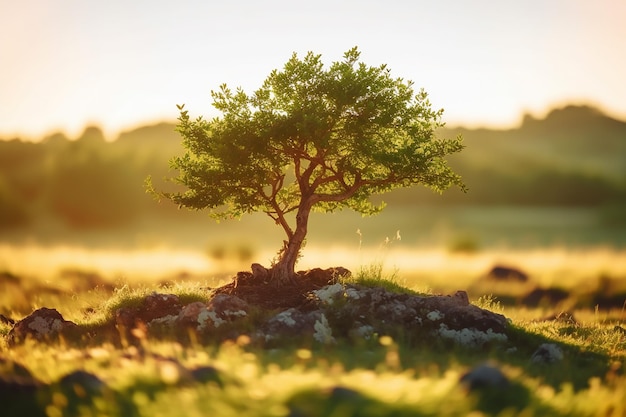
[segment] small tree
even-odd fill
[[[433,111],[424,90],[414,93],[412,82],[392,77],[385,65],[370,67],[359,61],[360,53],[354,48],[345,53],[343,59],[325,69],[320,56],[309,52],[302,60],[294,53],[282,70],[272,70],[260,89],[248,96],[241,88],[233,92],[225,84],[212,93],[214,107],[223,115],[209,121],[200,117],[192,121],[184,106],[178,106],[180,115],[177,129],[182,136],[186,154],[171,160],[171,166],[180,172],[175,181],[185,186],[187,191],[174,193],[159,193],[181,206],[198,210],[207,208],[215,219],[238,217],[246,213],[262,211],[283,228],[287,239],[271,269],[271,278],[277,285],[289,283],[295,275],[295,265],[307,233],[309,214],[313,209],[329,212],[348,207],[363,214],[377,213],[384,207],[372,205],[369,196],[420,183],[440,192],[453,185],[464,187],[458,175],[452,172],[443,157],[462,150],[461,137],[451,140],[436,139],[435,130],[443,125],[441,118],[443,110]]]

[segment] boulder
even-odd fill
[[[182,308],[171,324],[187,328],[191,327],[200,332],[216,328],[227,322],[231,322],[239,318],[246,317],[250,308],[247,303],[238,297],[225,294],[217,294],[207,304],[200,302],[194,302],[187,305]]]
[[[78,331],[78,327],[75,323],[65,320],[59,312],[55,309],[41,308],[16,323],[8,335],[7,340],[10,345],[14,345],[22,342],[29,338],[38,341],[46,341],[55,340],[62,336],[72,336]]]
[[[553,306],[569,298],[570,294],[565,290],[557,288],[536,288],[528,293],[522,300],[522,304],[529,307],[536,307],[544,305]]]
[[[494,332],[501,333],[505,331],[507,326],[507,321],[504,316],[478,307],[470,304],[466,291],[458,291],[452,295],[445,295],[427,296],[393,293],[381,287],[366,287],[355,285],[348,285],[344,288],[337,284],[312,292],[319,300],[321,306],[331,306],[339,300],[344,299],[349,301],[341,305],[342,314],[351,316],[355,321],[361,321],[366,317],[377,318],[391,325],[417,325],[435,328],[439,328],[441,323],[450,329],[462,329],[469,328],[481,331],[486,331],[490,329]]]
[[[529,279],[529,275],[520,269],[508,266],[496,265],[487,273],[487,278],[498,281],[517,282],[527,282]]]
[[[115,324],[121,329],[125,329],[129,330],[139,326],[145,325],[156,319],[172,315],[177,316],[182,308],[179,298],[173,294],[163,294],[154,292],[145,297],[138,307],[124,307],[120,308],[115,311]]]
[[[323,312],[319,310],[304,312],[295,308],[291,308],[286,310],[282,311],[268,319],[258,332],[254,336],[255,340],[261,340],[267,342],[276,340],[300,337],[312,337],[317,332],[316,323],[322,323]]]
[[[492,364],[482,364],[475,367],[463,375],[460,379],[461,384],[465,386],[469,391],[488,387],[496,387],[501,388],[506,387],[509,383],[508,379],[498,367]]]
[[[536,351],[532,354],[531,358],[531,362],[539,364],[550,364],[554,363],[559,362],[564,358],[563,352],[560,347],[555,344],[551,343],[545,343],[540,345]]]

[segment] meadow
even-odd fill
[[[596,231],[589,212],[579,210],[559,218],[552,211],[516,213],[526,227],[500,234],[510,238],[507,244],[491,240],[483,218],[509,217],[514,212],[501,209],[490,214],[450,216],[447,225],[411,213],[380,217],[379,224],[348,215],[323,222],[321,217],[312,220],[319,228],[313,232],[300,264],[301,269],[342,265],[358,273],[372,285],[393,285],[424,294],[447,294],[466,289],[473,304],[506,316],[511,330],[507,343],[474,347],[447,343],[435,338],[411,342],[381,334],[359,341],[339,341],[334,345],[305,341],[270,347],[259,346],[243,336],[216,343],[139,335],[139,343],[62,341],[9,346],[6,340],[12,325],[0,324],[1,394],[7,415],[84,416],[375,416],[386,415],[465,416],[494,415],[617,416],[626,414],[626,378],[622,370],[626,352],[626,308],[594,305],[595,295],[625,293],[626,255],[620,244],[593,245]],[[201,241],[188,240],[192,233],[179,227],[178,243],[170,246],[143,234],[145,246],[112,248],[101,243],[89,249],[75,245],[0,245],[3,269],[0,313],[17,321],[39,307],[56,308],[66,319],[88,328],[110,317],[113,309],[154,291],[203,301],[211,298],[211,288],[228,282],[236,271],[257,260],[265,264],[272,256],[271,243],[240,241],[251,224],[243,222],[217,225],[227,231],[207,233]],[[465,375],[485,363],[499,370],[506,379],[502,386],[472,387],[461,381]],[[497,282],[485,277],[494,264],[522,268],[530,277],[528,282]],[[547,298],[533,306],[523,302],[523,296],[534,288],[556,288],[567,290],[568,297],[555,303]],[[538,363],[531,359],[536,348],[544,343],[557,345],[564,356],[556,362]],[[40,384],[36,395],[7,383],[32,380]],[[566,235],[586,229],[592,232],[590,239],[573,242]],[[273,236],[263,222],[255,223],[256,235]],[[432,227],[409,227],[408,221],[428,222]],[[612,243],[610,231],[603,240]],[[540,226],[552,223],[552,231]]]

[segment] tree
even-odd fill
[[[212,92],[213,104],[223,115],[208,121],[202,117],[192,120],[183,105],[178,106],[180,112],[178,129],[187,153],[171,160],[171,166],[180,173],[174,180],[187,188],[182,192],[158,192],[181,206],[198,210],[207,208],[215,219],[238,217],[246,213],[262,211],[283,228],[287,238],[270,271],[271,280],[278,285],[290,283],[295,276],[295,265],[307,234],[309,215],[313,209],[326,212],[349,208],[366,215],[379,212],[384,205],[372,205],[369,196],[420,183],[440,192],[453,185],[464,187],[459,176],[450,169],[444,157],[463,149],[462,139],[442,140],[436,138],[435,130],[443,125],[441,118],[443,110],[433,111],[425,91],[414,92],[412,82],[392,77],[386,65],[372,67],[360,62],[360,53],[356,47],[344,53],[343,59],[325,68],[319,55],[309,52],[302,60],[294,53],[282,70],[273,70],[259,89],[249,96],[240,87],[234,92],[225,85]]]

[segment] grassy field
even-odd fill
[[[10,404],[7,415],[88,416],[378,416],[382,415],[411,416],[521,415],[528,416],[620,416],[626,413],[626,379],[622,371],[626,353],[626,335],[622,331],[626,317],[624,310],[601,311],[592,308],[572,310],[577,320],[536,320],[558,310],[558,306],[535,308],[501,304],[486,288],[476,288],[471,302],[509,317],[513,329],[507,346],[490,346],[480,349],[447,344],[434,339],[408,343],[381,334],[360,343],[340,342],[334,345],[309,343],[261,349],[244,336],[217,345],[142,337],[139,344],[88,343],[63,342],[51,344],[33,343],[9,347],[5,339],[11,325],[0,324],[0,363],[3,379],[21,379],[27,373],[46,386],[34,399],[28,392],[0,390],[3,404]],[[179,277],[176,284],[144,281],[110,283],[101,275],[78,269],[64,271],[52,281],[17,275],[3,281],[4,290],[0,296],[2,313],[17,319],[42,306],[59,309],[64,318],[88,327],[110,314],[114,305],[118,307],[152,291],[172,293],[200,299],[211,297],[205,289],[211,279],[196,281],[202,275]],[[456,289],[478,285],[472,279],[505,253],[454,255],[444,251],[421,252],[418,265],[439,273],[426,288],[424,281],[405,277],[403,268],[386,270],[382,263],[361,264],[365,275],[428,292],[436,286]],[[623,274],[623,253],[599,250],[584,257],[568,251],[508,253],[508,260],[524,260],[533,273],[551,265],[557,270],[565,264],[577,271],[582,278],[587,272],[596,275],[608,264],[617,268],[613,274]],[[471,389],[460,381],[464,374],[485,363],[493,364],[507,377],[506,386]],[[564,353],[564,359],[554,363],[536,363],[531,360],[532,351],[542,343],[556,344]],[[63,377],[79,370],[98,379],[67,384]],[[18,364],[27,371],[7,370],[7,364]],[[450,283],[464,268],[466,276]],[[579,287],[579,282],[571,281],[569,289]],[[390,247],[385,263],[395,254]],[[320,259],[328,255],[319,250]]]
[[[381,284],[392,280],[394,285],[427,294],[449,294],[466,289],[473,304],[505,315],[511,323],[507,343],[475,348],[446,343],[436,339],[408,341],[380,334],[357,343],[339,340],[334,346],[309,341],[264,349],[243,336],[217,344],[191,340],[161,339],[139,333],[140,343],[83,342],[30,343],[10,347],[7,341],[12,325],[0,322],[0,400],[2,415],[83,416],[384,416],[479,416],[483,415],[566,416],[626,416],[626,329],[626,306],[615,303],[606,308],[598,300],[626,298],[626,255],[622,223],[606,223],[600,212],[580,208],[563,213],[556,209],[514,209],[502,207],[489,210],[417,209],[386,210],[384,215],[367,220],[347,213],[315,217],[300,268],[344,266]],[[4,234],[0,244],[0,314],[18,321],[40,307],[56,308],[65,318],[85,327],[95,326],[113,315],[113,310],[151,292],[174,293],[192,299],[206,300],[212,296],[208,289],[228,282],[236,271],[248,269],[252,261],[269,265],[282,236],[266,219],[253,216],[240,222],[219,224],[191,222],[157,228],[149,222],[129,230],[92,233],[69,232],[52,225],[37,239]],[[472,389],[461,381],[464,375],[487,363],[501,371],[507,382],[500,386]],[[525,282],[496,282],[485,277],[496,264],[522,269],[530,278]],[[535,363],[531,358],[538,345],[555,344],[564,355],[553,363]],[[567,295],[558,301],[543,299],[533,305],[524,301],[525,295],[536,289],[559,289]],[[41,386],[35,393],[6,383],[34,380]],[[85,379],[72,382],[66,375]]]

